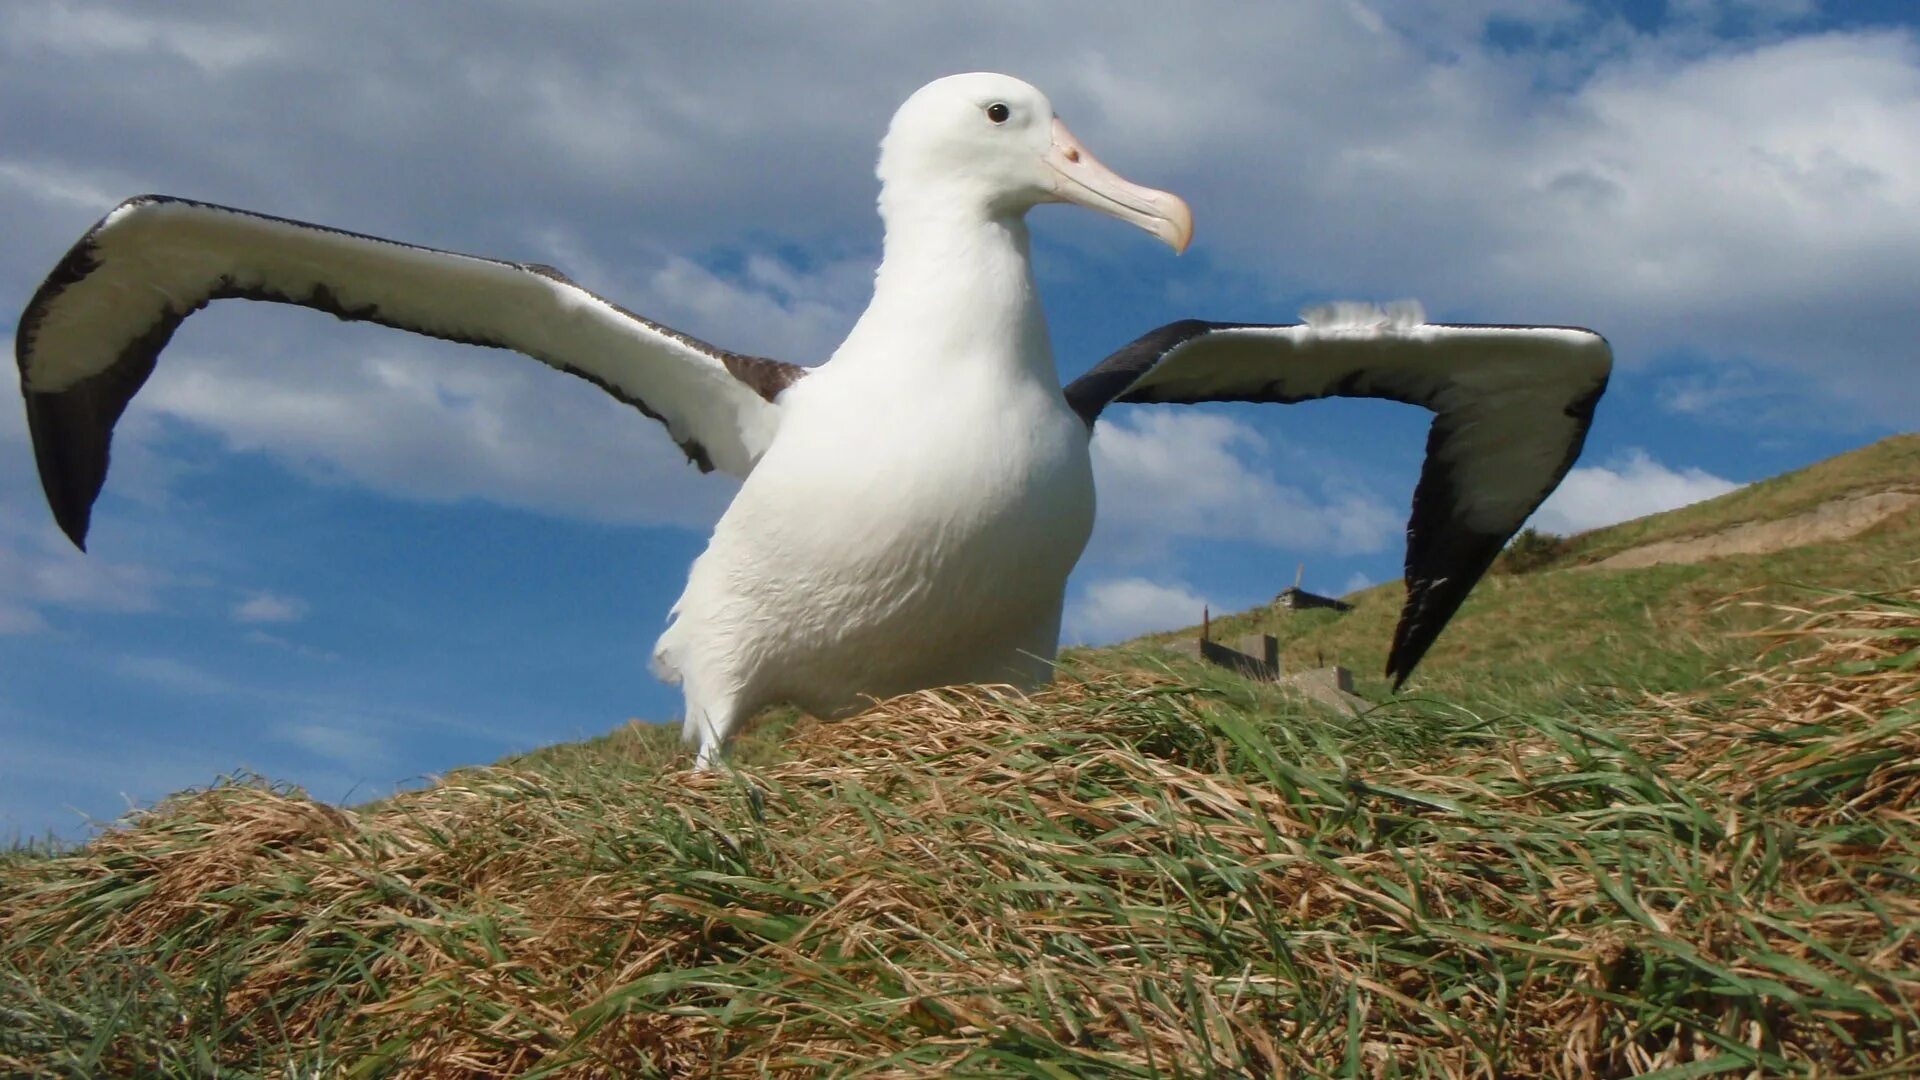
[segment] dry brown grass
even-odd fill
[[[1878,598],[1841,597],[1770,638],[1797,659],[1754,671],[1725,692],[1615,705],[1598,715],[1476,724],[1417,710],[1382,711],[1348,729],[1298,714],[1265,714],[1145,675],[1063,687],[1031,702],[981,689],[920,694],[887,703],[859,720],[801,730],[791,761],[736,775],[659,775],[618,766],[484,770],[368,809],[340,811],[265,785],[234,784],[173,799],[69,855],[0,867],[0,1014],[46,1030],[0,1039],[0,1070],[190,1075],[216,1061],[234,1074],[429,1077],[827,1074],[1620,1076],[1670,1067],[1673,1076],[1847,1074],[1920,1069],[1920,818],[1920,588]],[[166,1009],[107,1013],[128,970]]]

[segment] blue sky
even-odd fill
[[[486,255],[552,263],[625,305],[729,348],[818,363],[860,313],[878,251],[873,149],[894,106],[923,81],[958,70],[1002,69],[1041,85],[1082,140],[1126,177],[1183,194],[1196,211],[1196,244],[1182,259],[1127,227],[1064,207],[1035,211],[1036,257],[1064,379],[1146,329],[1179,317],[1284,321],[1318,300],[1419,298],[1436,319],[1589,324],[1615,342],[1619,368],[1580,466],[1538,523],[1563,532],[1680,504],[1920,425],[1911,296],[1920,271],[1920,44],[1911,5],[1772,0],[1607,4],[1499,0],[1203,5],[877,5],[385,4],[111,3],[17,0],[0,8],[0,318],[10,321],[65,248],[120,197],[156,190]],[[71,551],[44,511],[18,406],[0,409],[0,835],[84,835],[87,822],[241,768],[300,784],[326,799],[368,798],[453,767],[678,711],[645,659],[730,484],[692,472],[653,425],[587,387],[512,355],[443,345],[289,309],[227,303],[190,320],[122,425],[89,556]],[[1398,576],[1400,530],[1423,448],[1425,413],[1381,402],[1283,408],[1117,409],[1096,441],[1102,522],[1069,591],[1068,637],[1099,642],[1266,600],[1305,562],[1309,587],[1333,592]]]

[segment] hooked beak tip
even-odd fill
[[[1076,203],[1126,221],[1155,235],[1180,255],[1189,247],[1193,233],[1192,212],[1185,201],[1172,193],[1149,188],[1124,180],[1090,154],[1057,117],[1053,122],[1051,143],[1046,159],[1053,172],[1053,196],[1061,201]]]
[[[1172,204],[1167,210],[1163,219],[1165,223],[1164,230],[1156,229],[1156,233],[1172,248],[1176,256],[1184,254],[1190,245],[1193,237],[1194,227],[1191,211],[1185,201],[1176,196],[1169,196]]]

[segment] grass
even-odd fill
[[[257,782],[181,795],[72,853],[20,860],[0,871],[0,1067],[43,1075],[661,1076],[786,1074],[1107,1076],[1258,1075],[1512,1076],[1888,1074],[1920,1068],[1920,587],[1874,596],[1842,594],[1792,628],[1747,644],[1798,652],[1708,695],[1617,701],[1579,716],[1479,716],[1421,699],[1343,725],[1260,698],[1137,675],[1073,684],[1031,701],[968,690],[913,695],[856,721],[801,730],[793,760],[729,776],[666,775],[608,754],[477,771],[362,811],[341,811]]]
[[[1831,458],[1808,467],[1744,486],[1720,497],[1666,513],[1646,517],[1574,537],[1565,558],[1574,562],[1592,562],[1645,543],[1692,537],[1750,521],[1774,521],[1809,511],[1828,501],[1851,494],[1893,490],[1920,491],[1920,433],[1889,437],[1857,451]]]
[[[1743,637],[1768,621],[1769,604],[1786,602],[1804,588],[1897,588],[1920,546],[1920,511],[1908,509],[1855,538],[1758,555],[1731,556],[1693,565],[1663,565],[1630,570],[1586,571],[1575,568],[1638,544],[1709,533],[1765,515],[1791,516],[1848,493],[1920,487],[1920,435],[1889,438],[1866,448],[1690,507],[1571,537],[1554,563],[1523,575],[1491,575],[1476,588],[1405,688],[1407,693],[1440,698],[1480,713],[1580,708],[1597,687],[1628,693],[1661,693],[1700,687],[1747,654]],[[1346,597],[1356,605],[1350,614],[1265,607],[1212,620],[1213,636],[1226,642],[1251,632],[1277,635],[1288,671],[1339,663],[1354,671],[1358,692],[1374,701],[1393,698],[1381,674],[1404,594],[1397,581]],[[1149,665],[1202,681],[1212,677],[1200,664],[1170,658],[1161,646],[1198,635],[1196,627],[1145,637],[1116,650],[1070,652],[1076,660],[1106,671]]]
[[[691,776],[670,732],[638,726],[451,776],[435,787],[344,811],[250,777],[173,797],[72,850],[22,846],[0,856],[0,1075],[65,1077],[914,1076],[1899,1076],[1920,1074],[1920,519],[1910,513],[1848,543],[1690,566],[1490,578],[1402,697],[1345,720],[1260,685],[1165,658],[1147,643],[1073,657],[1068,680],[1031,700],[975,689],[914,694],[837,725],[773,716],[742,748],[738,773]],[[1321,654],[1373,672],[1398,600],[1376,589],[1349,615],[1248,613],[1215,624],[1278,627],[1294,666]]]

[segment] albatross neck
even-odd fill
[[[887,364],[1008,364],[1015,373],[1057,381],[1044,317],[1033,281],[1029,257],[1029,232],[1021,214],[997,214],[953,208],[907,207],[883,203],[882,215],[886,225],[883,260],[877,272],[873,297],[855,332],[915,344],[884,359]]]

